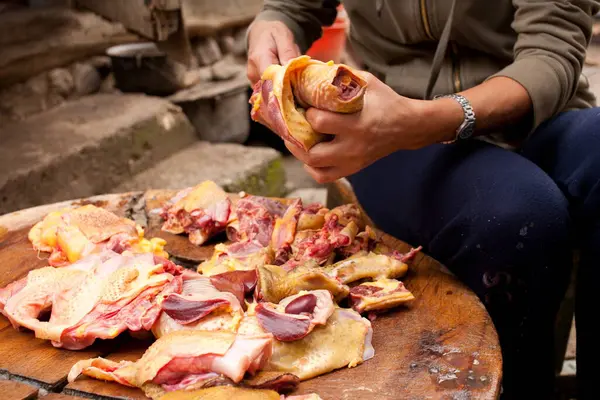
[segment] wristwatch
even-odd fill
[[[470,103],[464,96],[457,94],[451,94],[447,95],[439,95],[434,97],[434,101],[441,98],[451,98],[458,102],[461,107],[462,107],[464,115],[464,119],[462,123],[456,131],[456,136],[454,140],[448,141],[443,143],[447,144],[456,142],[458,140],[465,140],[471,138],[474,132],[475,128],[475,121],[476,123],[475,113]]]

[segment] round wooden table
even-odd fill
[[[375,357],[355,368],[340,370],[303,382],[294,394],[317,392],[324,400],[361,399],[496,399],[499,394],[502,361],[497,335],[490,317],[477,297],[439,263],[426,255],[420,254],[410,268],[404,282],[417,299],[412,304],[379,316],[373,321]],[[22,381],[59,394],[57,398],[71,399],[75,396],[95,397],[105,399],[147,399],[141,391],[111,383],[82,378],[65,386],[68,371],[78,360],[101,356],[115,360],[135,360],[141,356],[151,342],[134,339],[125,333],[115,340],[100,342],[82,351],[70,351],[54,348],[49,342],[33,338],[32,332],[20,332],[13,329],[7,319],[0,315],[0,376],[4,375],[12,382],[0,381],[0,388],[21,388],[3,394],[3,399],[23,398],[20,393],[30,393],[15,382]],[[35,252],[27,238],[28,229],[50,212],[62,208],[93,204],[134,220],[147,228],[147,237],[160,236],[168,241],[166,249],[177,263],[192,267],[212,254],[212,245],[197,247],[190,244],[187,238],[160,231],[160,219],[154,210],[175,192],[163,190],[97,196],[92,198],[37,207],[0,216],[0,288],[24,276],[31,270],[45,266],[48,254]],[[401,251],[408,251],[408,245],[385,234],[383,241]]]

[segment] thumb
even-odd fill
[[[275,42],[277,47],[277,52],[281,65],[285,64],[291,59],[295,58],[301,55],[300,49],[295,43],[292,35],[284,35],[280,36],[278,35],[274,35]]]

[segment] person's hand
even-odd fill
[[[287,141],[286,146],[294,156],[303,162],[308,173],[319,183],[331,182],[353,174],[382,158],[398,150],[417,149],[442,140],[439,130],[431,129],[431,106],[431,102],[410,99],[399,95],[381,81],[370,74],[365,74],[368,84],[365,95],[363,110],[353,114],[342,114],[311,108],[306,111],[306,118],[315,131],[334,135],[331,141],[318,143],[307,152]],[[461,107],[451,103],[444,103],[456,114],[457,128],[460,123],[462,114]],[[444,100],[437,100],[441,106]]]
[[[249,79],[252,84],[256,83],[260,78],[265,69],[272,64],[284,64],[289,60],[301,55],[298,46],[295,44],[293,35],[283,22],[276,21],[255,21],[251,27],[248,36],[248,55],[247,74]]]

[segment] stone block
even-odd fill
[[[124,95],[96,94],[17,122],[10,123],[0,127],[0,214],[41,204],[105,193],[124,181],[177,151],[194,143],[197,139],[194,129],[180,108],[163,99],[141,95]]]
[[[202,82],[168,97],[169,100],[182,107],[185,113],[196,129],[200,139],[212,142],[230,142],[241,143],[245,142],[249,135],[250,121],[248,110],[248,100],[247,93],[248,83],[244,73],[240,73],[235,77],[226,81],[210,82]]]
[[[192,0],[182,0],[182,11],[184,23],[189,36],[193,37],[213,35],[224,30],[247,25],[251,22],[261,9],[263,2],[262,0],[206,0],[202,1]]]
[[[217,41],[214,37],[209,37],[200,39],[194,43],[193,48],[197,59],[200,66],[207,66],[213,64],[222,58],[222,53],[219,45]]]
[[[299,189],[295,190],[287,195],[288,198],[300,198],[305,205],[313,203],[318,203],[323,205],[327,204],[327,188],[306,188],[304,189]]]
[[[243,191],[253,194],[269,196],[283,196],[285,191],[285,174],[281,162],[281,154],[271,148],[255,147],[248,147],[237,144],[199,142],[175,154],[140,173],[132,179],[120,185],[114,189],[114,193],[130,191],[153,189],[180,189],[198,184],[204,180],[212,180],[231,192]]]
[[[104,50],[113,45],[138,41],[138,37],[126,31],[122,25],[109,22],[92,13],[75,11],[61,8],[35,8],[0,14],[0,46],[2,53],[0,60],[0,87],[5,87],[25,80],[44,71],[63,66],[96,55],[103,54]]]

